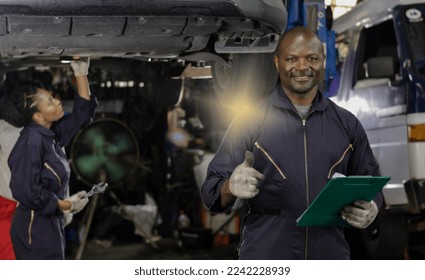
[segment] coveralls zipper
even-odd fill
[[[283,178],[285,181],[286,179],[286,177],[277,164],[267,152],[260,146],[258,142],[255,142],[254,144],[256,148],[258,148],[269,160],[275,167]]]
[[[308,170],[307,145],[306,124],[306,120],[308,116],[314,112],[315,111],[311,111],[303,118],[297,111],[298,116],[301,118],[302,122],[303,129],[304,149],[305,170],[306,190],[306,196],[307,208],[310,204],[309,193],[309,187]],[[305,244],[305,258],[307,261],[308,251],[308,241],[309,229],[310,228],[306,227]]]
[[[340,163],[341,163],[350,149],[353,150],[353,145],[350,143],[348,147],[346,149],[343,154],[340,158],[330,169],[328,173],[328,177],[326,178],[330,179],[332,174],[333,169]]]
[[[30,221],[28,229],[28,244],[31,245],[32,243],[32,227],[34,219],[35,213],[34,209],[33,211],[32,209],[30,212]]]
[[[56,178],[57,178],[59,184],[59,188],[62,184],[61,183],[61,179],[59,175],[54,170],[46,161],[43,165],[50,171],[51,171]]]

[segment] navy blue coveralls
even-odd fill
[[[220,213],[229,210],[232,205],[225,209],[221,208],[220,192],[224,181],[229,178],[235,167],[243,162],[246,149],[254,153],[254,168],[264,175],[265,179],[258,184],[259,194],[251,199],[247,200],[250,210],[242,221],[239,259],[350,259],[350,249],[344,237],[344,229],[337,227],[296,227],[296,220],[315,198],[335,172],[347,175],[379,175],[379,167],[375,160],[364,129],[352,113],[338,106],[318,92],[307,116],[303,119],[297,112],[295,107],[284,93],[279,85],[271,95],[258,103],[254,109],[235,120],[229,128],[220,147],[209,165],[206,179],[200,191],[204,202],[211,212]],[[382,202],[382,196],[380,193],[374,200],[380,208]]]
[[[19,203],[13,218],[11,228],[11,237],[17,259],[65,259],[64,215],[58,208],[58,199],[64,199],[68,191],[68,185],[70,173],[70,167],[67,157],[61,148],[70,142],[80,129],[89,124],[93,117],[97,103],[93,95],[89,101],[77,96],[75,96],[73,112],[54,123],[50,130],[34,122],[24,127],[9,157],[8,163],[11,170],[11,180],[10,185],[13,196]]]

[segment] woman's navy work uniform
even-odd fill
[[[54,123],[50,130],[34,122],[24,127],[17,142],[10,155],[8,162],[12,175],[10,185],[13,196],[19,203],[12,220],[11,233],[12,241],[17,259],[65,259],[65,238],[63,213],[58,209],[58,199],[65,200],[69,185],[70,167],[67,157],[62,148],[69,143],[78,132],[92,120],[97,105],[94,95],[89,102],[77,95],[74,100],[73,112]]]
[[[350,249],[344,237],[344,229],[337,227],[296,227],[296,220],[315,198],[335,172],[347,175],[378,175],[379,167],[375,160],[364,129],[354,115],[334,103],[318,92],[307,116],[303,119],[285,94],[279,85],[271,95],[259,103],[254,109],[235,120],[229,128],[221,145],[209,166],[206,179],[201,189],[203,201],[212,212],[221,212],[231,209],[221,209],[220,190],[225,180],[229,178],[235,167],[243,162],[246,149],[254,153],[254,168],[264,175],[265,179],[258,184],[259,194],[247,202],[251,211],[243,218],[239,251],[239,259],[350,259]],[[382,203],[382,194],[374,198],[379,208]]]

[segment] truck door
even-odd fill
[[[357,44],[353,44],[354,50],[351,58],[351,63],[346,63],[344,81],[348,83],[349,90],[345,107],[355,114],[360,120],[366,131],[375,156],[380,164],[382,174],[391,176],[391,182],[400,182],[404,179],[409,177],[408,149],[406,117],[406,84],[403,77],[398,39],[396,34],[392,17],[388,16],[385,20],[366,25],[358,32]]]

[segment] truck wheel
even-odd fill
[[[230,66],[223,65],[217,62],[212,65],[212,74],[213,88],[220,103],[225,106],[235,107],[241,104],[241,102],[251,102],[269,94],[276,85],[278,76],[273,60],[273,53],[258,53],[254,54],[233,54],[230,62]]]
[[[400,213],[391,213],[384,209],[380,213],[375,222],[368,228],[362,231],[362,238],[365,246],[371,258],[382,260],[388,259],[386,260],[404,259],[404,255],[405,249],[408,244],[408,227],[406,214]]]

